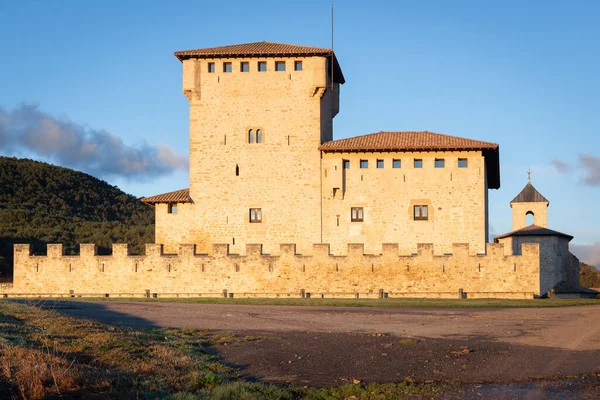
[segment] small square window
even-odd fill
[[[208,65],[208,72],[210,73],[214,73],[215,71],[215,63],[213,62],[209,62]]]
[[[267,70],[267,63],[265,62],[258,62],[258,71],[261,72],[266,72]]]
[[[232,63],[230,62],[224,62],[223,65],[223,72],[232,72]]]
[[[249,222],[252,223],[262,223],[262,213],[261,208],[250,208],[249,213]]]
[[[393,162],[393,168],[401,168],[401,160],[398,159],[394,159]]]
[[[285,71],[286,69],[286,65],[285,61],[276,61],[275,64],[275,70],[278,71]]]
[[[458,167],[461,168],[467,168],[468,166],[468,160],[465,158],[459,158],[458,161]]]
[[[168,206],[168,213],[171,214],[177,214],[177,204],[175,203],[169,203]]]
[[[241,62],[240,67],[240,71],[243,72],[249,72],[249,62]]]
[[[414,220],[428,220],[428,206],[426,205],[415,205],[414,208]]]
[[[363,222],[363,207],[352,207],[351,210],[351,221],[354,222]]]
[[[345,169],[349,169],[350,167],[350,161],[348,160],[343,160],[343,168]]]
[[[444,168],[445,166],[445,160],[443,159],[435,159],[434,166],[436,168]]]
[[[302,61],[295,61],[294,64],[294,70],[297,71],[302,71]]]
[[[378,159],[377,162],[377,168],[384,168],[384,160],[380,159]]]
[[[368,167],[368,160],[360,160],[360,168],[363,169],[367,169]]]
[[[414,159],[414,168],[422,168],[423,166],[423,160],[421,159]]]

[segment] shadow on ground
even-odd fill
[[[360,381],[360,383],[410,381],[461,382],[502,382],[518,380],[544,379],[600,372],[600,351],[570,351],[562,349],[509,344],[491,341],[484,337],[471,337],[467,339],[455,339],[403,338],[377,333],[370,334],[307,332],[286,332],[276,334],[282,340],[234,343],[216,346],[224,361],[233,367],[242,368],[245,378],[275,383],[328,387]],[[274,334],[261,332],[243,332],[252,335],[269,336]]]
[[[83,318],[88,318],[99,322],[123,326],[129,326],[143,328],[159,328],[159,326],[147,319],[129,314],[118,312],[107,307],[110,303],[96,303],[77,301],[46,299],[19,299],[10,301],[56,311],[69,316]],[[139,305],[144,307],[144,304]]]

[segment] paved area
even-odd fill
[[[413,309],[222,305],[165,303],[91,302],[61,301],[43,303],[69,315],[92,318],[106,323],[142,327],[170,327],[207,329],[270,337],[278,339],[220,345],[216,349],[226,362],[241,369],[247,378],[282,383],[325,386],[337,385],[358,380],[362,382],[384,382],[406,380],[456,382],[505,382],[539,379],[549,380],[579,374],[600,373],[600,306],[536,309]]]

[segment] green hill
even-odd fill
[[[84,173],[32,160],[0,157],[0,279],[12,274],[12,244],[17,243],[31,243],[35,254],[43,254],[46,249],[46,243],[63,243],[68,254],[78,253],[78,245],[82,243],[96,243],[99,247],[99,254],[109,254],[111,244],[117,242],[130,244],[130,252],[142,255],[145,243],[152,243],[154,239],[154,210],[136,198],[105,182]]]

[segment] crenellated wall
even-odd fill
[[[364,244],[349,244],[346,256],[331,256],[329,244],[315,244],[311,255],[296,254],[296,245],[282,244],[278,255],[264,255],[260,244],[246,245],[246,255],[229,254],[229,244],[213,245],[211,255],[195,254],[195,245],[180,245],[178,255],[163,254],[162,245],[148,244],[144,256],[129,256],[127,244],[114,244],[112,255],[98,256],[94,245],[87,244],[81,245],[80,255],[65,256],[61,244],[48,245],[46,256],[31,255],[29,245],[15,245],[14,287],[1,289],[5,295],[32,294],[59,295],[125,294],[142,295],[147,291],[164,296],[199,294],[221,296],[224,289],[238,297],[247,296],[300,295],[301,290],[316,296],[377,297],[381,288],[390,297],[457,297],[460,288],[471,297],[531,298],[540,290],[540,253],[538,244],[523,244],[521,255],[505,255],[503,244],[486,244],[486,255],[469,255],[469,246],[465,244],[453,244],[452,254],[434,255],[432,244],[420,244],[416,255],[407,256],[399,255],[399,244],[383,244],[381,255],[364,254]]]

